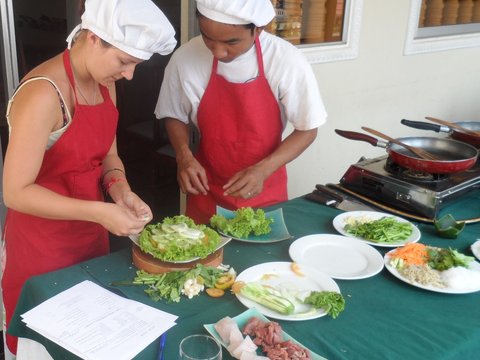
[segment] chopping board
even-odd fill
[[[141,250],[137,245],[132,245],[132,257],[134,265],[139,269],[152,274],[158,274],[173,271],[185,271],[194,268],[199,263],[208,266],[216,267],[222,263],[223,259],[223,248],[216,251],[205,258],[186,263],[173,263],[167,262],[157,259]]]

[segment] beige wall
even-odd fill
[[[316,141],[308,150],[288,166],[290,199],[311,191],[316,183],[338,182],[345,171],[362,156],[377,157],[387,154],[384,149],[342,138],[334,133],[335,128],[359,131],[361,126],[366,126],[379,130],[395,137],[406,136],[440,136],[433,132],[411,129],[400,124],[402,118],[421,120],[427,115],[450,120],[480,120],[480,47],[406,56],[403,55],[411,1],[401,0],[364,0],[358,57],[354,60],[312,65],[329,115],[327,124],[320,128]]]

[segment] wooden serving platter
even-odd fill
[[[175,263],[165,262],[155,258],[149,254],[142,251],[138,246],[133,244],[132,249],[132,257],[134,265],[139,269],[149,273],[156,274],[174,271],[185,271],[194,268],[199,263],[200,263],[206,266],[211,266],[215,267],[221,264],[223,260],[223,248],[216,251],[205,258],[186,263]]]

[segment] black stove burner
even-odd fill
[[[340,181],[343,187],[365,197],[394,208],[425,216],[433,219],[446,204],[480,186],[480,167],[478,163],[467,171],[448,174],[430,174],[409,170],[391,161],[388,155],[372,159],[361,159],[358,163],[351,165]]]
[[[446,180],[449,178],[449,174],[434,174],[406,168],[394,162],[388,157],[385,163],[385,170],[392,175],[405,180],[418,182],[425,183],[433,183]]]

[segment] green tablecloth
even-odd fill
[[[373,277],[356,281],[336,280],[346,300],[346,309],[336,320],[326,317],[297,322],[279,321],[285,331],[315,352],[330,359],[477,359],[480,352],[480,292],[471,294],[455,295],[432,292],[413,287],[397,279],[385,270]],[[195,333],[204,333],[203,324],[215,322],[225,316],[234,316],[244,311],[245,307],[231,294],[217,299],[202,295],[189,300],[185,298],[179,303],[169,304],[151,301],[141,287],[134,286],[117,288],[108,287],[112,281],[133,279],[136,268],[132,265],[130,250],[125,249],[104,257],[91,260],[69,268],[32,278],[24,286],[9,332],[14,335],[33,339],[44,344],[54,359],[76,359],[76,357],[26,327],[20,320],[20,315],[46,299],[86,279],[94,281],[114,291],[119,291],[127,297],[178,315],[177,325],[168,331],[165,359],[170,360],[177,359],[178,344],[184,336]],[[294,239],[265,245],[233,241],[225,247],[224,263],[231,265],[239,272],[256,264],[274,261],[290,261],[288,250],[293,240],[302,236],[317,233],[336,233],[332,225],[332,219],[341,211],[310,202],[300,197],[271,208],[282,207],[286,224]],[[469,224],[456,240],[442,239],[436,236],[432,224],[418,224],[422,234],[421,242],[431,245],[456,248],[462,252],[470,254],[469,247],[480,235],[480,224]],[[134,359],[156,360],[157,344],[156,340]],[[389,249],[377,248],[382,254]]]

